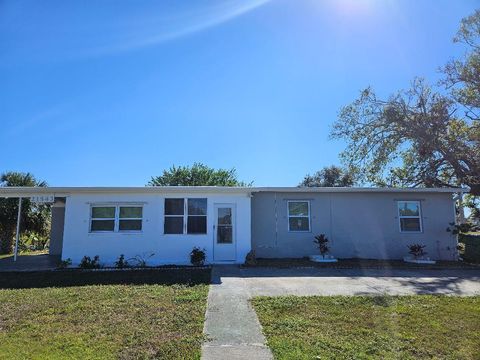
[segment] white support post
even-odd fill
[[[22,197],[19,197],[18,210],[17,220],[16,233],[15,245],[14,256],[14,261],[18,260],[17,259],[18,247],[20,231],[21,212],[22,206]]]
[[[459,219],[459,223],[462,224],[465,222],[465,216],[463,202],[463,194],[461,191],[458,195],[458,203]]]

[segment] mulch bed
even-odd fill
[[[480,269],[480,265],[467,263],[459,261],[437,261],[437,263],[431,265],[406,263],[400,260],[388,260],[360,259],[341,259],[336,263],[321,263],[313,262],[306,258],[274,259],[270,259],[258,258],[256,265],[241,265],[246,268],[253,267],[293,268],[323,268],[346,269],[364,268],[367,269],[390,269],[388,268],[402,269]]]

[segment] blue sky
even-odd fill
[[[94,1],[42,1],[2,0],[0,6],[0,171],[30,171],[53,186],[143,186],[152,176],[173,165],[188,165],[199,161],[213,167],[236,168],[240,178],[260,186],[294,186],[307,174],[329,164],[338,164],[338,154],[346,144],[328,139],[329,128],[341,107],[354,100],[361,89],[370,85],[382,96],[406,87],[415,76],[423,76],[433,82],[439,78],[438,68],[451,58],[462,54],[465,49],[451,41],[461,19],[474,11],[480,1],[408,0],[310,0]]]

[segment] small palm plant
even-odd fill
[[[320,234],[316,236],[315,237],[314,243],[318,246],[320,253],[321,254],[324,259],[325,257],[325,255],[328,254],[328,253],[330,249],[328,245],[329,240],[328,239],[325,234]]]
[[[423,257],[428,253],[423,249],[427,246],[426,245],[416,244],[412,244],[407,246],[409,250],[409,253],[415,258],[413,259],[418,259]]]

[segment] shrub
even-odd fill
[[[460,234],[459,241],[459,246],[463,246],[463,252],[461,249],[461,255],[463,259],[467,262],[480,264],[480,235],[470,235]]]
[[[417,258],[425,256],[428,253],[423,249],[427,246],[426,245],[416,244],[412,244],[407,246],[409,250],[409,253],[415,258]]]
[[[137,255],[132,258],[128,259],[128,263],[130,264],[133,263],[133,265],[131,266],[138,267],[147,267],[147,260],[155,255],[156,254],[152,252],[150,253],[145,253],[141,255]]]
[[[480,230],[480,228],[476,225],[469,222],[466,222],[458,224],[451,222],[453,223],[449,223],[450,227],[447,227],[446,231],[452,233],[452,235],[463,234]]]
[[[99,257],[97,254],[92,260],[89,256],[84,256],[81,261],[79,267],[83,269],[95,269],[100,268]]]
[[[121,269],[129,267],[129,264],[127,260],[125,260],[125,258],[123,254],[121,254],[115,263],[115,267]]]
[[[246,265],[256,265],[257,263],[256,255],[254,250],[252,250],[246,255],[245,264]]]
[[[67,258],[67,259],[60,261],[60,264],[59,262],[58,267],[59,269],[63,269],[67,268],[72,265],[72,261],[71,258]]]
[[[327,245],[329,241],[325,234],[321,234],[316,236],[314,242],[317,246],[319,249],[321,255],[324,256],[328,253],[330,249],[328,245]]]
[[[205,249],[201,249],[197,247],[194,247],[191,252],[190,255],[190,260],[192,264],[193,265],[197,266],[201,266],[204,264],[206,257],[206,253]]]

